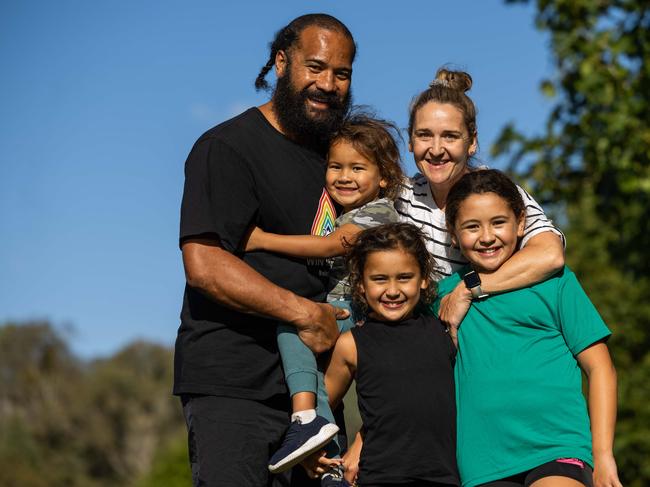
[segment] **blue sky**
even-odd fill
[[[253,81],[268,55],[267,45],[277,30],[299,14],[322,11],[335,15],[350,27],[359,47],[353,78],[354,102],[373,106],[379,114],[405,128],[409,99],[428,84],[438,67],[447,63],[466,69],[475,79],[471,95],[478,108],[480,159],[489,164],[488,149],[502,126],[511,120],[529,134],[541,129],[551,104],[538,93],[539,80],[553,73],[547,37],[534,29],[532,6],[508,6],[498,1],[362,1],[268,2],[166,1],[114,2],[10,0],[0,3],[0,231],[0,322],[48,319],[58,327],[75,329],[67,335],[74,351],[84,358],[110,354],[136,338],[172,345],[176,333],[184,280],[177,240],[184,161],[195,139],[205,130],[250,106],[264,103],[268,94],[254,92]],[[407,153],[404,164],[409,175],[416,170]]]

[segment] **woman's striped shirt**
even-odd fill
[[[427,180],[422,174],[418,173],[411,178],[406,178],[401,191],[395,203],[395,207],[402,221],[414,224],[422,230],[427,240],[427,247],[435,259],[439,275],[438,280],[450,275],[459,268],[467,264],[467,260],[461,255],[460,250],[451,244],[451,237],[446,227],[445,213],[436,204]],[[525,246],[529,239],[542,232],[551,231],[559,235],[565,245],[565,238],[561,231],[554,226],[552,222],[545,214],[542,208],[525,190],[517,186],[523,198],[526,210],[525,234],[520,243],[520,247]]]

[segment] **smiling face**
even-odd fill
[[[419,170],[426,178],[435,196],[440,195],[444,198],[451,187],[461,176],[467,172],[467,159],[476,152],[477,146],[475,134],[470,134],[464,121],[462,112],[452,104],[445,103],[429,102],[422,106],[415,115],[412,132],[410,136],[409,149],[413,154],[415,162]],[[436,198],[439,207],[444,208],[445,201],[440,201]]]
[[[524,230],[524,219],[522,215],[518,218],[506,200],[495,193],[488,192],[479,194],[472,194],[460,203],[453,231],[452,241],[459,246],[462,253],[470,262],[476,271],[487,273],[492,273],[501,267],[516,250],[518,238],[523,236]]]
[[[342,33],[311,25],[302,31],[296,45],[285,51],[279,51],[276,57],[276,73],[278,78],[273,98],[274,110],[283,129],[295,135],[305,135],[325,137],[338,128],[350,104],[350,88],[354,47],[352,41]]]
[[[358,208],[378,198],[381,188],[386,188],[386,181],[381,176],[378,166],[362,155],[347,140],[339,140],[330,146],[326,175],[326,188],[331,197],[342,206],[345,212]]]
[[[381,321],[391,322],[404,320],[412,315],[415,307],[419,303],[421,290],[427,288],[427,281],[423,277],[417,261],[413,255],[399,248],[390,250],[371,252],[367,257],[364,268],[361,290],[370,309],[370,316]]]

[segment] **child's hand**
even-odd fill
[[[247,238],[244,243],[244,251],[249,252],[259,250],[263,250],[262,244],[265,233],[263,230],[256,226],[253,226],[250,230]]]
[[[352,485],[355,486],[359,470],[359,466],[360,454],[362,446],[362,441],[358,436],[343,457],[344,475],[345,480]]]
[[[343,463],[343,459],[339,458],[330,459],[325,456],[325,450],[317,452],[304,459],[301,464],[306,471],[308,476],[313,479],[318,478],[329,469],[332,465],[339,465]]]
[[[593,473],[594,487],[623,487],[618,477],[617,468],[613,454],[608,454],[594,455],[594,469]]]

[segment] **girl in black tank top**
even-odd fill
[[[338,404],[352,382],[356,378],[359,408],[363,422],[358,478],[354,479],[351,471],[346,474],[347,481],[356,481],[360,487],[383,486],[426,486],[459,485],[455,455],[456,445],[456,415],[453,372],[455,349],[446,330],[437,318],[418,313],[418,303],[429,303],[434,293],[432,278],[434,263],[425,245],[421,232],[412,224],[398,223],[379,226],[360,233],[347,256],[354,302],[368,310],[368,318],[365,323],[339,336],[325,378],[330,404]],[[354,465],[355,459],[343,457],[345,464]],[[350,451],[351,458],[358,449],[353,447]]]

